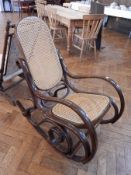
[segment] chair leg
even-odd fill
[[[131,38],[131,30],[129,33],[129,38]]]
[[[22,19],[22,9],[19,9],[19,19]]]
[[[66,38],[67,41],[67,33],[66,29],[61,29],[61,38]]]
[[[45,15],[44,14],[42,18],[47,24],[47,20]]]
[[[80,59],[82,62],[82,56],[84,48],[84,45],[85,43],[83,39],[82,44],[80,55]]]
[[[55,40],[56,30],[53,30],[53,42]]]
[[[64,34],[62,29],[60,29],[60,34],[61,38],[60,36],[61,40],[64,36],[63,34]]]
[[[67,41],[67,30],[65,28],[65,35]]]
[[[21,13],[19,8],[19,19],[21,18],[21,14],[20,13]]]
[[[96,60],[96,40],[94,40],[93,43],[94,47],[93,45],[94,49],[94,55]]]
[[[90,44],[88,40],[86,40],[85,44],[85,48],[88,53],[90,49]]]

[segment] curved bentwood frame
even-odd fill
[[[46,91],[46,95],[44,95],[43,91],[37,87],[33,80],[27,61],[23,58],[20,58],[19,61],[29,88],[32,96],[33,106],[26,108],[22,105],[20,101],[17,101],[17,105],[18,105],[23,114],[39,133],[57,150],[68,158],[74,160],[78,162],[86,163],[91,160],[94,156],[97,150],[98,141],[97,140],[97,136],[95,128],[98,124],[102,124],[113,123],[117,121],[122,115],[125,107],[125,102],[123,94],[118,84],[113,80],[108,77],[98,76],[80,76],[72,75],[67,69],[63,61],[62,57],[58,50],[58,54],[63,73],[63,77],[60,84],[54,90],[53,88]],[[87,113],[79,106],[72,102],[64,98],[69,94],[70,90],[76,93],[82,93],[103,95],[109,97],[110,103],[107,108],[103,112],[99,118],[99,119],[92,122],[89,118]],[[112,86],[117,93],[119,98],[119,104],[116,103],[110,95],[102,94],[94,92],[82,91],[71,84],[70,78],[71,79],[79,80],[84,79],[96,79],[101,80]],[[79,125],[70,121],[64,119],[56,115],[51,111],[54,105],[58,104],[58,103],[66,106],[72,109],[81,119],[84,123]],[[108,112],[111,107],[114,109],[114,113],[112,117],[108,120],[104,119],[105,114]],[[39,109],[41,112],[42,118],[37,122],[37,113],[35,118],[34,116],[34,112]],[[62,89],[66,91],[63,97],[59,97],[59,93]],[[21,45],[20,46],[23,52]],[[24,56],[24,51],[23,54]]]

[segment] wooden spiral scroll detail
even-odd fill
[[[92,153],[92,149],[90,143],[90,142],[87,138],[87,132],[84,133],[82,130],[77,128],[73,125],[72,124],[63,122],[58,119],[58,121],[55,120],[55,119],[48,117],[47,118],[43,119],[39,124],[35,125],[34,126],[39,133],[58,151],[62,154],[66,156],[68,158],[76,161],[85,163],[89,160]],[[49,126],[48,130],[46,125],[50,125],[50,128]],[[76,140],[75,145],[74,142],[74,137]],[[31,123],[33,122],[31,121],[30,121]],[[81,151],[82,149],[82,153]]]

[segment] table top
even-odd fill
[[[88,13],[84,12],[80,12],[72,9],[63,7],[61,6],[55,5],[51,5],[51,8],[57,9],[57,14],[60,16],[70,20],[73,19],[71,20],[76,20],[83,19],[84,14],[85,15],[88,15]]]
[[[63,6],[69,8],[74,9],[72,10],[77,10],[77,11],[89,13],[91,5],[90,7],[90,4],[84,4],[80,2],[71,2],[69,3],[63,3]]]
[[[124,10],[112,8],[110,6],[106,6],[104,9],[104,14],[110,16],[119,17],[129,19],[131,19],[131,11],[127,10]]]

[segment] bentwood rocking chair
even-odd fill
[[[4,53],[0,54],[0,89],[1,91],[5,91],[11,88],[22,81],[23,79],[23,72],[21,68],[19,67],[18,63],[18,59],[20,55],[19,50],[19,48],[17,47],[15,35],[15,25],[11,24],[11,23],[9,20],[6,25],[5,35],[4,42],[3,52]],[[18,81],[13,81],[15,82],[10,83],[10,85],[7,85],[7,82],[14,79],[14,78],[18,76],[20,77]]]
[[[50,32],[46,23],[37,17],[27,17],[20,21],[17,27],[17,33],[20,44],[20,46],[23,51],[24,59],[20,58],[20,64],[22,68],[33,99],[33,105],[29,108],[25,108],[19,100],[17,103],[23,114],[40,134],[57,150],[68,158],[76,161],[85,163],[92,159],[96,153],[97,147],[97,136],[95,128],[99,124],[115,123],[119,119],[123,113],[125,104],[124,99],[122,92],[120,88],[113,80],[108,77],[88,76],[90,77],[82,76],[75,76],[69,73],[63,62],[63,60],[60,54],[56,49],[53,42]],[[69,78],[74,80],[89,79],[96,79],[101,80],[112,86],[117,93],[120,102],[118,107],[115,102],[111,96],[104,94],[100,93],[83,91],[73,86]],[[105,114],[112,108],[114,109],[114,113],[111,119],[104,119]]]

